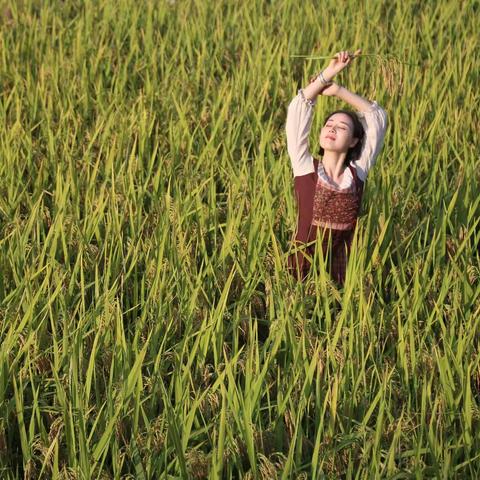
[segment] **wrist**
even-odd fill
[[[323,71],[321,71],[313,78],[319,83],[321,87],[324,87],[322,89],[329,86],[333,83],[331,80],[327,80],[324,75]]]
[[[332,81],[336,74],[337,73],[333,71],[328,67],[322,71],[323,73],[323,75],[326,81],[328,82]]]

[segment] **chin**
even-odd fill
[[[330,151],[338,153],[345,153],[345,151],[337,148],[325,147],[322,145],[320,145],[323,149],[326,153],[326,151]]]

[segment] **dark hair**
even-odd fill
[[[344,164],[347,168],[351,161],[353,161],[359,158],[362,147],[362,142],[365,135],[364,128],[359,118],[355,112],[348,110],[341,109],[335,111],[328,114],[324,121],[322,126],[324,126],[327,122],[330,117],[337,113],[343,113],[349,116],[352,121],[353,125],[353,138],[358,138],[359,140],[356,145],[350,148],[347,152],[346,158]],[[319,153],[320,155],[324,156],[324,149],[320,146]]]

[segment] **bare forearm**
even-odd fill
[[[304,95],[306,99],[310,100],[315,101],[316,97],[322,92],[322,90],[327,87],[321,82],[319,78],[316,78],[316,79],[303,89]]]
[[[334,95],[343,100],[359,111],[368,111],[371,106],[371,102],[361,96],[350,91],[344,87],[338,85],[338,91]],[[316,98],[326,87],[318,77],[316,79],[303,89],[304,94],[307,99],[314,101]],[[336,75],[335,71],[328,67],[323,70],[323,77],[328,82],[332,81]]]
[[[373,103],[361,96],[350,91],[344,87],[340,86],[336,96],[346,102],[359,111],[363,112],[369,110],[372,104]]]
[[[316,79],[303,89],[304,95],[308,100],[314,101],[316,98],[322,91],[326,86],[321,81],[318,77]],[[327,68],[323,70],[323,75],[326,81],[329,82],[332,80],[335,74],[330,71],[327,66]]]

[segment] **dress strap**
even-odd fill
[[[318,179],[318,173],[319,163],[320,163],[318,158],[315,158],[313,157],[314,170],[315,185]]]
[[[358,176],[356,169],[350,164],[348,166],[350,169],[355,182],[356,186],[358,192],[363,192],[363,189],[364,183]]]

